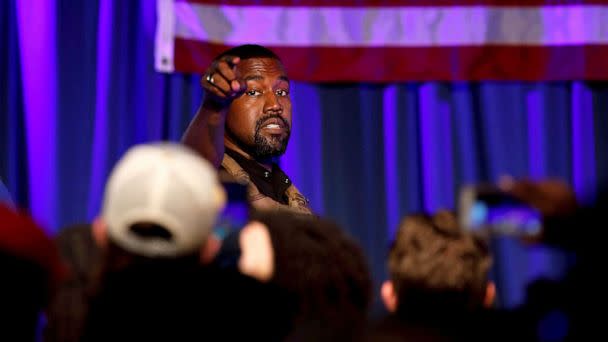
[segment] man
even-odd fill
[[[388,264],[390,279],[385,282],[381,289],[381,297],[390,315],[372,330],[370,341],[412,340],[417,341],[442,341],[465,340],[465,337],[479,337],[489,331],[489,313],[484,309],[491,306],[495,295],[495,286],[487,277],[492,262],[489,250],[483,241],[459,229],[455,216],[445,210],[431,216],[421,214],[408,216],[401,224],[389,253]]]
[[[252,278],[268,272],[259,267],[260,253],[245,253],[246,258],[237,270],[217,269],[210,261],[214,254],[211,236],[218,216],[224,205],[226,196],[215,169],[195,152],[179,143],[142,144],[130,148],[113,169],[106,185],[101,215],[91,226],[83,225],[61,231],[58,241],[63,255],[69,262],[74,276],[63,285],[49,313],[45,341],[172,340],[240,340],[251,337],[273,342],[282,333],[275,328],[276,319],[268,319],[281,311],[283,300],[273,287]],[[264,316],[261,307],[268,313]],[[253,234],[245,234],[247,239]]]
[[[239,181],[249,185],[249,198],[254,208],[271,210],[288,209],[301,213],[311,213],[308,203],[275,162],[286,150],[291,130],[292,113],[290,95],[290,83],[283,65],[278,56],[268,49],[258,45],[243,45],[231,49],[219,55],[207,69],[201,83],[205,91],[205,96],[202,104],[183,136],[183,143],[196,150],[207,159]]]
[[[181,144],[160,143],[138,145],[130,148],[113,169],[105,188],[103,209],[99,218],[92,225],[82,225],[61,231],[57,239],[62,255],[69,263],[73,275],[61,288],[49,311],[45,341],[81,341],[89,315],[88,333],[103,336],[98,330],[104,330],[104,323],[107,318],[119,314],[110,310],[114,303],[122,307],[121,315],[140,310],[143,304],[139,301],[146,292],[140,291],[123,302],[113,301],[125,286],[137,283],[138,277],[130,277],[136,273],[142,279],[156,279],[154,284],[143,284],[147,292],[161,286],[168,288],[179,287],[172,279],[197,278],[191,273],[199,269],[201,255],[207,247],[213,226],[220,211],[224,205],[225,195],[214,168],[196,153]],[[167,293],[156,298],[169,306],[171,293]],[[106,300],[88,301],[93,293]],[[121,323],[131,323],[130,329],[136,328],[135,322],[132,318]],[[168,325],[151,326],[159,332]],[[106,330],[107,335],[122,329]],[[174,295],[186,294],[184,288]],[[150,309],[148,314],[159,313]],[[159,314],[158,319],[167,318]],[[161,308],[159,302],[155,308]]]

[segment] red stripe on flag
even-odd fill
[[[571,5],[608,5],[608,0],[292,0],[290,1],[282,0],[182,0],[176,0],[191,3],[214,5],[249,6],[265,7],[266,6],[289,7],[431,7],[444,6],[448,7],[463,6],[485,6],[508,7],[529,7]]]
[[[287,69],[290,78],[294,80],[318,82],[395,82],[407,80],[416,81],[463,81],[470,80],[545,81],[578,79],[599,80],[608,79],[608,45],[589,45],[585,46],[483,46],[451,47],[407,47],[355,48],[315,47],[269,47],[281,57]],[[213,57],[226,50],[227,46],[191,40],[175,39],[174,69],[179,72],[193,72],[202,74],[211,61]]]

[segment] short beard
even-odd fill
[[[268,159],[280,156],[285,153],[290,136],[290,127],[287,121],[279,115],[274,114],[260,118],[256,123],[254,138],[254,145],[250,152],[252,157],[257,160],[261,160]],[[261,132],[264,123],[270,118],[277,118],[281,120],[286,131],[286,135],[281,137],[277,136],[273,136],[267,137],[262,135]]]

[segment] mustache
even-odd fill
[[[281,121],[287,132],[290,132],[290,128],[291,128],[288,122],[283,117],[278,114],[272,114],[262,117],[256,121],[256,125],[255,129],[257,133],[261,129],[265,122],[271,119],[278,119]]]

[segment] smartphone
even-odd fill
[[[492,185],[469,185],[462,187],[459,194],[458,207],[459,220],[462,227],[476,234],[486,236],[508,235],[526,238],[537,238],[542,231],[542,216],[539,211],[496,187]]]
[[[214,235],[220,239],[224,239],[226,235],[232,231],[239,230],[248,223],[250,216],[251,209],[247,195],[247,186],[235,181],[223,180],[222,183],[227,196],[227,202],[223,210],[220,214],[214,229]]]

